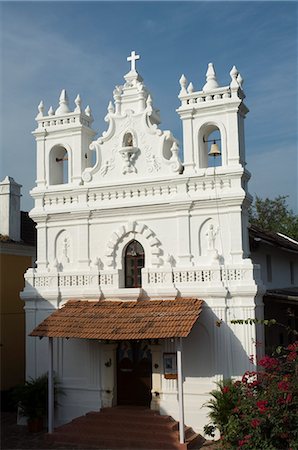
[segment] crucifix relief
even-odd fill
[[[128,58],[127,56],[127,61],[130,62],[131,62],[131,71],[136,71],[136,60],[139,60],[140,59],[140,55],[138,55],[134,52],[136,51],[132,51],[130,56]]]

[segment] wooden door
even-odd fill
[[[148,345],[145,341],[136,342],[132,341],[124,341],[119,344],[117,352],[117,401],[118,405],[131,405],[150,406],[151,398],[152,376],[152,367],[151,352]]]

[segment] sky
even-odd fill
[[[35,186],[36,172],[36,144],[31,132],[36,128],[35,118],[39,102],[43,100],[46,112],[51,105],[57,109],[60,91],[65,87],[72,105],[77,93],[81,96],[83,105],[90,105],[94,119],[93,128],[101,135],[106,128],[104,117],[115,86],[124,83],[123,77],[129,70],[129,63],[125,60],[133,49],[142,57],[136,66],[153,98],[154,106],[161,110],[162,129],[170,129],[182,144],[182,124],[175,110],[179,107],[179,80],[183,72],[196,90],[201,90],[205,82],[205,75],[208,63],[213,62],[220,86],[230,84],[230,70],[235,64],[244,79],[245,102],[250,111],[245,122],[247,168],[253,174],[248,188],[252,195],[273,198],[279,195],[289,195],[288,204],[297,214],[297,176],[298,172],[297,149],[297,84],[298,6],[296,2],[258,1],[215,1],[115,2],[85,1],[51,2],[1,1],[0,6],[0,62],[0,114],[1,118],[0,179],[8,175],[23,186],[21,208],[28,211],[34,204],[28,192]]]

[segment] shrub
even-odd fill
[[[14,397],[20,409],[21,414],[25,416],[29,419],[33,419],[46,417],[48,410],[48,376],[49,375],[45,374],[35,379],[31,378],[25,382],[25,384],[16,387],[14,391]],[[63,393],[58,381],[57,378],[54,378],[54,404],[57,405],[57,395]]]
[[[269,449],[298,449],[298,376],[297,363],[298,341],[285,349],[279,348],[277,353],[271,357],[266,356],[258,362],[259,371],[249,371],[244,374],[241,381],[226,380],[219,385],[220,389],[211,393],[213,398],[206,404],[210,409],[209,416],[212,422],[204,428],[205,433],[212,435],[216,427],[220,432],[223,449]]]

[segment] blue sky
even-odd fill
[[[130,69],[126,59],[132,49],[142,56],[137,67],[153,97],[155,106],[161,110],[162,129],[170,129],[182,143],[182,127],[175,109],[179,106],[178,95],[180,87],[178,81],[183,72],[198,91],[203,86],[208,62],[214,63],[219,83],[226,86],[230,81],[229,73],[234,63],[243,75],[247,106],[250,110],[246,120],[246,151],[247,167],[253,174],[248,188],[253,195],[267,196],[290,195],[288,203],[297,213],[297,16],[298,6],[296,2],[231,2],[101,2],[88,2],[1,2],[1,159],[0,178],[10,175],[23,186],[22,209],[30,209],[33,204],[28,192],[35,184],[36,146],[31,132],[35,129],[35,118],[40,100],[44,100],[46,112],[51,105],[56,109],[61,89],[66,87],[71,103],[79,92],[84,105],[90,104],[95,120],[93,126],[100,134],[107,128],[103,119],[115,85],[123,83],[123,75]]]

